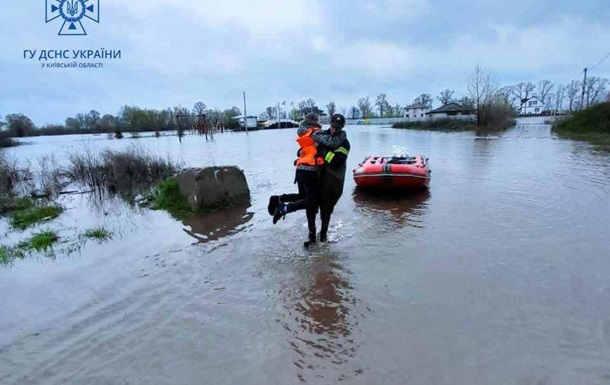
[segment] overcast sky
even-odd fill
[[[89,36],[56,36],[62,23],[58,20],[45,24],[45,0],[5,0],[0,13],[0,77],[0,115],[21,112],[31,117],[37,125],[63,122],[66,117],[91,110],[115,114],[125,104],[157,109],[179,105],[191,108],[196,101],[203,101],[211,108],[243,107],[242,90],[247,92],[248,112],[258,114],[278,101],[297,102],[311,96],[322,109],[332,99],[340,110],[355,105],[358,98],[386,93],[390,103],[404,105],[423,92],[435,95],[444,88],[454,89],[458,94],[465,93],[467,78],[478,62],[501,85],[545,79],[562,83],[581,78],[583,67],[596,63],[610,51],[610,0],[505,1],[493,0],[392,0],[370,1],[344,0],[204,0],[100,0],[101,21],[98,25],[85,18],[84,24]],[[104,69],[42,69],[39,60],[23,60],[23,50],[64,49],[97,49],[122,50],[122,60],[106,61]],[[610,58],[592,70],[592,75],[610,78]]]

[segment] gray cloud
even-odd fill
[[[102,0],[102,22],[98,25],[88,24],[88,37],[56,37],[58,24],[44,24],[44,9],[39,2],[11,2],[4,5],[0,20],[0,40],[3,50],[1,63],[0,114],[22,112],[31,116],[37,124],[60,122],[67,116],[94,108],[103,113],[117,113],[122,104],[133,104],[153,108],[181,105],[190,107],[200,99],[211,107],[225,108],[242,105],[241,90],[248,91],[249,111],[258,112],[283,100],[296,102],[312,96],[321,107],[333,99],[340,108],[354,105],[359,97],[386,93],[391,103],[405,104],[422,92],[435,94],[446,86],[464,93],[469,72],[479,63],[501,84],[546,78],[563,83],[580,76],[581,69],[608,53],[610,5],[599,0],[541,2],[515,1],[459,1],[385,0],[377,2],[276,0],[219,2],[215,1]],[[123,58],[101,70],[74,71],[41,69],[39,63],[22,60],[23,49],[99,49],[122,49]],[[609,60],[595,69],[595,75],[610,77]]]

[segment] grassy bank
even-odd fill
[[[610,102],[598,104],[582,111],[576,112],[571,116],[555,123],[552,130],[561,137],[576,140],[586,141],[597,145],[610,146]]]

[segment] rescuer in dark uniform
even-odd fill
[[[280,196],[275,195],[270,197],[268,209],[273,218],[274,224],[288,213],[306,208],[309,234],[308,239],[304,244],[305,248],[316,241],[316,227],[315,218],[319,207],[321,212],[322,228],[320,235],[320,242],[326,242],[330,218],[336,204],[342,193],[346,168],[345,162],[349,153],[350,145],[343,130],[345,119],[341,114],[336,114],[331,117],[331,128],[324,131],[319,130],[318,118],[308,114],[298,130],[299,158],[296,162],[297,168],[295,180],[299,188],[299,194],[284,194]]]
[[[340,114],[335,114],[331,117],[329,130],[317,132],[314,138],[318,144],[317,148],[319,156],[322,156],[325,162],[320,174],[319,200],[320,214],[322,223],[320,235],[320,242],[326,242],[330,219],[335,206],[342,194],[344,185],[346,170],[346,162],[350,149],[350,143],[343,129],[345,125],[345,117]],[[344,138],[338,146],[328,146],[335,143],[336,138]]]

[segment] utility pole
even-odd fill
[[[582,88],[581,103],[581,110],[585,109],[584,108],[584,100],[586,83],[587,77],[587,72],[588,70],[585,66],[583,73],[584,71],[584,76]]]
[[[246,95],[245,91],[243,91],[244,107],[244,125],[246,133],[248,133],[247,119],[246,102]]]

